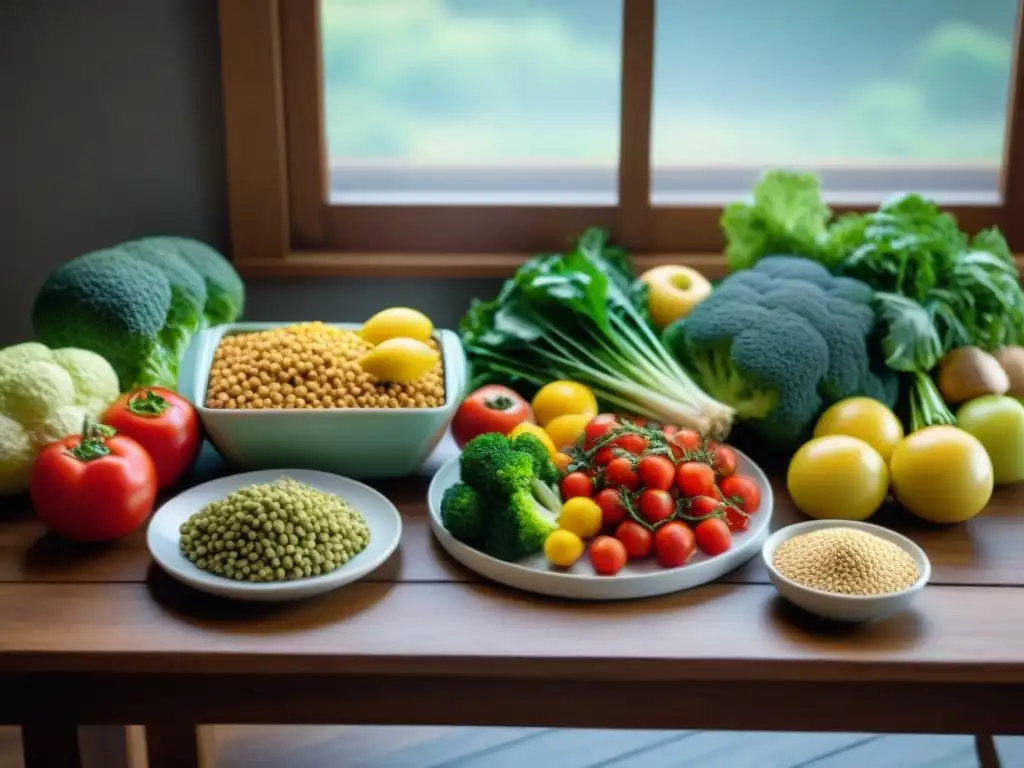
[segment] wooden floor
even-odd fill
[[[974,768],[978,766],[973,737],[857,734],[680,732],[650,731],[601,731],[501,728],[224,726],[214,729],[219,768],[524,768],[715,768],[924,768]],[[17,728],[0,728],[0,768],[21,768],[20,737]],[[996,739],[1003,768],[1024,768],[1024,737]]]

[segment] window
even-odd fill
[[[719,220],[723,203],[746,195],[765,168],[784,167],[819,172],[830,201],[838,210],[872,207],[891,193],[910,189],[928,194],[955,211],[967,229],[999,224],[1015,248],[1024,250],[1024,195],[1024,122],[1016,117],[1022,101],[1014,99],[1019,0],[713,0],[220,0],[230,206],[235,260],[249,274],[504,275],[532,252],[554,249],[591,224],[606,227],[643,261],[675,257],[716,273],[722,268]]]

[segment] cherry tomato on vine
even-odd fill
[[[604,413],[596,416],[588,422],[584,429],[584,447],[590,448],[604,435],[613,428],[618,426],[618,422],[614,414]]]
[[[710,518],[697,524],[694,533],[697,545],[704,553],[713,556],[720,554],[728,550],[731,545],[731,533],[726,522],[719,518]]]
[[[684,497],[713,496],[715,483],[715,473],[711,467],[701,462],[692,461],[681,464],[676,470],[676,486]]]
[[[660,527],[654,534],[654,549],[659,564],[666,568],[682,566],[691,557],[695,550],[695,537],[693,531],[683,523],[678,521],[672,521]]]
[[[674,437],[678,431],[678,427],[671,425],[664,425],[662,428],[662,432],[667,439],[671,442]]]
[[[627,512],[620,491],[612,488],[605,488],[596,495],[595,500],[602,513],[602,526],[609,528],[614,527],[627,518]]]
[[[757,484],[749,478],[741,475],[733,475],[722,480],[720,487],[724,496],[738,505],[748,515],[756,512],[760,505],[760,493]]]
[[[673,515],[676,507],[675,501],[667,491],[649,488],[640,492],[637,502],[639,515],[652,525],[667,519]]]
[[[609,462],[604,472],[604,482],[606,487],[614,488],[623,487],[631,491],[636,490],[639,485],[639,478],[633,467],[632,460],[627,457],[618,457]]]
[[[615,536],[623,545],[630,559],[641,559],[647,557],[652,548],[653,538],[651,531],[634,521],[628,520],[620,523],[615,532]]]
[[[624,544],[614,537],[603,535],[592,540],[589,549],[589,557],[597,575],[615,575],[625,564],[627,560],[627,553]]]
[[[749,526],[750,520],[749,516],[741,510],[731,504],[727,504],[724,506],[726,517],[726,522],[730,530],[734,532],[747,530]]]
[[[681,458],[683,454],[698,450],[701,447],[702,441],[700,434],[693,430],[687,429],[679,429],[672,437],[672,441],[674,445],[673,450],[677,458]]]
[[[561,490],[563,499],[565,500],[576,497],[591,497],[594,489],[592,479],[580,471],[575,471],[566,475],[561,482]]]
[[[689,508],[684,512],[687,516],[695,518],[704,518],[716,512],[722,513],[722,502],[709,496],[697,496],[690,501]]]
[[[675,466],[672,461],[665,456],[659,455],[646,455],[637,464],[636,471],[642,486],[646,488],[654,488],[668,491],[672,488],[675,477]]]
[[[718,445],[712,454],[715,467],[716,474],[722,477],[728,477],[735,473],[737,465],[737,457],[735,451],[728,446],[722,445]]]
[[[647,440],[639,434],[626,434],[613,441],[612,445],[622,451],[638,456],[642,455],[648,446]]]

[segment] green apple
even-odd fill
[[[978,439],[984,446],[993,462],[995,484],[1008,484],[1024,480],[1024,406],[1015,398],[997,395],[986,395],[967,402],[958,410],[956,417],[958,426]]]

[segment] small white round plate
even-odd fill
[[[388,499],[377,491],[354,480],[324,472],[298,469],[277,469],[237,474],[213,480],[184,491],[161,506],[150,521],[147,532],[147,545],[156,563],[171,576],[198,590],[229,599],[269,602],[304,599],[327,592],[362,578],[386,561],[399,544],[402,528],[401,514]],[[244,486],[273,482],[286,476],[346,500],[365,518],[370,531],[370,542],[366,548],[344,565],[327,574],[280,582],[256,583],[232,580],[200,569],[180,552],[180,525],[209,503],[223,498]]]
[[[883,620],[905,609],[929,581],[931,573],[931,564],[925,552],[909,538],[883,527],[865,522],[829,519],[815,520],[792,524],[777,531],[768,538],[763,545],[762,556],[771,581],[783,598],[811,613],[832,621],[851,623]],[[895,593],[863,596],[835,594],[806,587],[787,578],[778,572],[773,565],[774,554],[782,543],[798,535],[829,528],[848,528],[875,535],[900,547],[914,559],[919,573],[918,580],[905,590]]]
[[[455,539],[441,523],[441,502],[444,491],[460,479],[458,456],[446,462],[433,478],[428,491],[428,501],[432,531],[442,547],[457,561],[482,576],[510,587],[539,594],[572,599],[598,601],[635,599],[672,593],[709,583],[742,565],[758,553],[768,534],[773,505],[772,487],[762,470],[741,452],[737,451],[738,462],[737,473],[750,477],[758,486],[761,497],[760,509],[752,516],[748,531],[733,534],[733,547],[721,555],[709,557],[698,550],[684,566],[666,569],[658,565],[653,556],[640,563],[629,563],[615,576],[597,576],[585,555],[570,569],[556,569],[548,564],[542,553],[515,563],[506,562],[487,555]]]

